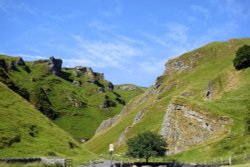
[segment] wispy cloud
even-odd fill
[[[11,0],[0,0],[0,11],[3,11],[4,13],[8,13],[8,14],[12,12],[12,11],[25,12],[30,14],[34,14],[35,12],[35,10],[26,4],[25,3]]]
[[[143,51],[127,42],[123,41],[119,41],[119,42],[115,40],[111,41],[93,41],[85,39],[81,36],[74,35],[73,37],[75,40],[77,44],[77,48],[75,49],[75,53],[78,57],[76,59],[80,61],[70,60],[66,60],[71,63],[76,62],[74,63],[83,62],[90,66],[104,68],[104,67],[125,68],[125,66],[130,64],[133,58],[142,55]]]
[[[189,27],[185,26],[187,25],[176,23],[169,23],[162,25],[164,26],[166,30],[161,34],[157,35],[152,33],[144,32],[142,32],[142,35],[149,39],[152,42],[159,45],[163,46],[167,50],[169,54],[173,55],[177,55],[182,53],[188,50],[189,48],[189,46],[188,41],[189,43],[188,35]]]
[[[88,23],[89,26],[98,30],[103,31],[113,31],[113,30],[118,28],[118,27],[117,25],[107,24],[101,21],[94,20],[96,21],[90,21],[92,22]]]
[[[250,14],[249,5],[250,5],[249,1],[235,0],[210,0],[209,2],[216,7],[218,12],[223,13],[229,16],[233,19],[241,19],[245,20],[250,18]]]
[[[162,70],[162,69],[165,63],[166,63],[166,59],[162,59],[160,60],[153,58],[151,58],[146,61],[140,62],[139,64],[140,70],[146,72],[144,73],[154,74],[158,74],[163,71]]]
[[[191,9],[196,12],[201,13],[203,15],[205,15],[203,16],[207,19],[208,18],[210,14],[209,9],[208,11],[205,7],[198,5],[193,5],[195,4],[191,5]]]
[[[112,10],[107,10],[103,12],[104,15],[108,17],[112,17],[114,16],[121,15],[123,11],[123,6],[120,0],[115,0],[111,9]]]

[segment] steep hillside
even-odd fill
[[[62,60],[52,57],[47,60],[39,60],[32,62],[26,62],[20,57],[11,57],[3,55],[0,55],[0,81],[14,91],[19,94],[55,123],[62,128],[71,134],[75,139],[83,141],[92,137],[96,129],[103,120],[112,117],[120,112],[125,104],[133,97],[144,92],[140,87],[134,86],[137,89],[131,90],[121,90],[117,88],[110,82],[104,79],[104,74],[95,72],[91,68],[79,66],[72,68],[62,68]]]
[[[30,104],[21,97],[12,91],[0,82],[0,120],[1,118],[0,127],[0,158],[7,157],[50,157],[48,156],[57,157],[71,157],[78,158],[82,155],[81,160],[88,159],[91,155],[76,141],[67,133],[58,127],[51,121],[37,110]]]
[[[250,138],[249,134],[250,106],[250,68],[240,71],[236,71],[233,66],[232,61],[238,48],[246,44],[250,45],[250,38],[244,39],[235,39],[224,42],[215,42],[180,56],[167,62],[165,71],[163,75],[158,77],[154,85],[146,92],[127,104],[121,114],[111,119],[104,121],[98,129],[98,131],[93,139],[86,143],[87,148],[96,153],[103,153],[107,152],[108,144],[114,143],[116,147],[116,153],[124,153],[126,149],[126,140],[136,134],[146,130],[150,130],[163,135],[168,143],[168,154],[171,154],[171,158],[187,161],[202,161],[206,160],[211,161],[215,158],[224,158],[230,156],[242,156],[246,153],[250,154]]]

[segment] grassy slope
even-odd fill
[[[169,157],[179,160],[186,161],[211,161],[215,158],[225,158],[232,154],[234,157],[241,156],[246,152],[250,155],[250,138],[246,131],[246,120],[250,110],[250,94],[249,90],[250,86],[250,69],[236,72],[232,65],[232,61],[235,55],[235,51],[244,44],[250,44],[250,39],[236,39],[222,43],[218,42],[209,44],[192,52],[185,54],[180,57],[176,58],[184,61],[188,61],[190,57],[196,53],[201,53],[202,56],[195,62],[197,66],[189,71],[166,73],[158,79],[162,85],[149,97],[147,101],[129,112],[126,117],[115,126],[90,141],[86,144],[87,148],[97,153],[107,153],[108,143],[115,143],[124,129],[132,123],[131,119],[143,108],[145,108],[145,115],[141,122],[130,128],[126,136],[130,137],[145,130],[150,130],[159,132],[162,123],[162,119],[165,114],[167,105],[173,101],[177,101],[190,107],[205,110],[209,115],[220,116],[226,116],[233,119],[230,132],[226,132],[205,143],[191,147],[189,151]],[[212,81],[214,93],[211,100],[208,101],[204,99],[208,81]],[[123,146],[116,148],[116,153],[124,153],[126,149],[125,144]],[[190,92],[194,95],[190,97],[185,97],[179,96],[185,92]],[[94,145],[100,145],[96,149]],[[164,91],[165,87],[169,89]],[[102,141],[104,137],[105,142]],[[161,93],[156,93],[162,91]]]
[[[53,110],[59,114],[59,116],[54,122],[59,126],[71,134],[74,138],[78,140],[81,138],[90,138],[94,133],[96,129],[102,121],[117,114],[122,110],[123,106],[116,101],[117,94],[105,88],[104,89],[105,93],[98,93],[99,86],[92,84],[88,84],[87,81],[93,77],[89,76],[85,76],[77,77],[74,75],[72,70],[67,69],[63,69],[64,76],[67,76],[67,78],[80,81],[83,83],[80,87],[72,84],[72,82],[66,80],[61,78],[55,75],[43,76],[47,73],[49,66],[48,68],[47,62],[41,62],[36,64],[32,66],[30,62],[26,62],[27,66],[28,66],[32,72],[28,73],[21,67],[16,65],[18,71],[8,71],[9,75],[11,79],[15,84],[28,90],[31,96],[31,103],[37,100],[37,97],[32,95],[35,92],[41,88],[47,90],[46,94],[47,94],[50,106]],[[121,98],[127,102],[135,96],[144,92],[144,89],[138,89],[135,91],[119,91],[119,89],[117,93],[121,93]],[[109,96],[110,100],[115,101],[117,106],[111,107],[107,109],[101,109],[99,106],[103,104],[105,95]],[[17,58],[0,55],[0,58],[7,60],[7,67],[11,60],[16,60]],[[101,79],[97,78],[98,81],[105,87],[108,83],[108,81]],[[74,102],[70,102],[68,98],[74,99],[77,103],[81,103],[82,105],[78,107],[74,106]],[[38,81],[31,81],[35,79]]]
[[[45,116],[38,111],[31,105],[21,97],[12,91],[0,82],[0,114],[1,118],[0,129],[0,157],[32,157],[49,156],[56,157],[54,156],[72,158],[77,162],[86,160],[92,156],[87,150],[76,142],[69,134],[58,127]],[[72,142],[74,148],[69,147]]]

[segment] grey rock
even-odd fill
[[[0,68],[4,68],[2,69],[6,70],[6,61],[4,59],[0,59]]]
[[[212,96],[212,85],[211,81],[209,81],[207,87],[207,89],[205,97],[208,99],[210,99]]]
[[[121,134],[117,142],[116,143],[117,146],[119,146],[123,144],[126,140],[126,135],[129,129],[133,127],[133,126],[141,121],[144,115],[144,109],[142,109],[142,110],[138,112],[138,113],[135,117],[131,126],[126,127],[125,129]]]
[[[129,102],[128,105],[125,106],[121,112],[121,113],[113,117],[103,121],[97,129],[96,129],[94,137],[95,136],[96,136],[100,134],[116,124],[117,123],[126,115],[128,110],[128,106],[131,104]]]
[[[81,86],[81,81],[75,80],[72,82],[72,84],[77,86]]]
[[[110,107],[114,107],[116,105],[115,102],[114,102],[110,99],[109,98],[106,94],[104,100],[104,101],[102,105],[99,107],[102,109],[106,109]]]
[[[15,61],[11,61],[9,65],[9,70],[11,71],[15,71],[16,69],[14,62]]]
[[[225,130],[225,125],[231,121],[229,119],[217,118],[206,115],[201,112],[194,111],[186,106],[172,103],[168,105],[166,113],[164,117],[162,126],[160,132],[166,139],[169,145],[169,149],[168,154],[172,154],[187,150],[191,146],[197,144],[202,143],[213,137],[215,134],[220,133]]]
[[[62,166],[63,167],[67,167],[65,166],[66,162],[65,164],[65,159],[63,158],[50,158],[42,157],[41,160],[41,162],[47,165],[58,165],[58,164]]]
[[[25,66],[25,63],[23,59],[21,58],[23,57],[19,57],[16,62],[17,65],[21,66]]]
[[[104,93],[106,91],[101,87],[99,87],[97,91],[99,93]]]
[[[94,76],[94,72],[93,72],[92,68],[89,67],[77,66],[74,68],[75,73],[76,71],[77,76],[86,75],[90,76]]]
[[[108,90],[113,91],[114,87],[115,86],[111,83],[113,82],[109,82],[107,86],[106,87]]]
[[[125,90],[132,91],[137,89],[137,87],[132,85],[121,85],[123,86],[119,86],[120,91],[121,90]]]
[[[132,126],[140,122],[144,115],[144,110],[141,110],[135,117],[133,121]]]
[[[55,73],[53,74],[59,75],[61,72],[62,64],[62,60],[60,59],[55,59],[54,57],[50,57],[49,60],[48,65],[49,63],[50,68],[49,71],[49,73]]]

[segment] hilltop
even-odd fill
[[[227,159],[228,156],[241,157],[250,153],[250,138],[249,134],[250,106],[250,68],[239,71],[235,70],[232,63],[237,50],[244,45],[250,45],[250,38],[234,39],[223,42],[214,42],[170,60],[166,64],[166,69],[163,75],[158,77],[153,85],[143,94],[138,96],[125,106],[122,112],[116,116],[103,122],[98,129],[95,136],[91,140],[86,143],[86,147],[93,152],[99,154],[103,154],[110,143],[115,143],[116,153],[125,154],[127,139],[141,132],[148,130],[158,133],[164,136],[168,144],[168,154],[170,159],[173,158],[177,160],[189,162],[197,162],[212,161],[216,158]]]
[[[13,57],[5,55],[0,55],[0,81],[9,88],[22,97],[61,128],[66,131],[78,141],[84,142],[93,136],[96,129],[102,121],[120,113],[125,104],[134,97],[144,92],[146,89],[133,85],[129,85],[127,89],[124,89],[124,85],[117,86],[112,84],[113,83],[104,79],[104,74],[95,72],[89,67],[78,66],[73,68],[67,68],[62,66],[63,60],[52,57],[46,60],[38,60],[31,62],[25,61],[20,57]],[[8,108],[5,105],[6,109],[2,105],[2,111],[6,112]],[[9,97],[5,95],[1,92],[2,96]],[[39,121],[43,122],[43,118]],[[134,89],[128,89],[129,87]]]

